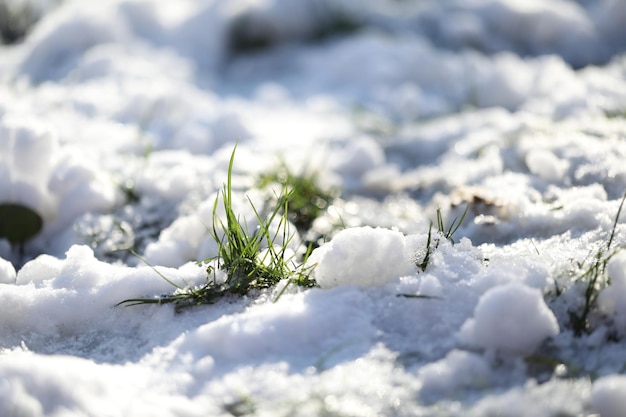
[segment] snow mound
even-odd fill
[[[0,415],[5,416],[43,416],[114,415],[122,415],[127,414],[140,415],[144,413],[155,416],[172,416],[174,413],[164,413],[159,403],[167,393],[159,383],[149,382],[155,375],[150,371],[105,364],[99,364],[80,358],[61,355],[41,356],[17,350],[13,355],[0,357],[0,372],[3,376],[3,382],[0,386]],[[143,397],[141,401],[137,401],[137,395]],[[114,403],[108,400],[116,397]]]
[[[453,395],[455,391],[461,390],[468,387],[481,388],[489,385],[492,381],[493,377],[490,364],[483,356],[474,353],[457,350],[452,350],[446,357],[439,361],[431,363],[420,369],[419,376],[423,384],[421,391],[427,395]]]
[[[47,177],[49,177],[53,167],[50,155],[54,155],[58,149],[58,140],[48,128],[35,120],[26,117],[6,116],[0,120],[0,201],[20,203],[29,207],[41,214],[45,219],[54,216],[54,199],[46,188]]]
[[[334,287],[340,285],[354,285],[364,287],[380,285],[387,283],[396,278],[415,273],[415,265],[411,263],[411,259],[404,235],[400,232],[379,228],[366,227],[362,227],[346,229],[340,232],[328,243],[315,250],[311,255],[308,261],[308,265],[316,265],[313,274],[319,285],[323,288]]]
[[[534,149],[527,154],[525,161],[531,173],[532,173],[549,182],[557,182],[563,179],[569,166],[566,162],[559,159],[550,151],[543,149]]]
[[[531,354],[546,338],[556,336],[559,332],[559,327],[555,316],[545,303],[540,291],[518,283],[510,283],[490,290],[481,297],[475,310],[474,317],[463,324],[460,334],[462,340],[473,345],[479,346],[489,351],[523,355]]]
[[[591,404],[593,411],[598,413],[602,417],[622,417],[626,408],[626,376],[620,375],[613,375],[598,379],[593,385],[591,396]]]
[[[4,285],[0,294],[0,302],[6,309],[0,322],[0,331],[3,335],[2,347],[14,347],[26,338],[35,345],[45,339],[51,340],[61,335],[83,335],[94,329],[94,322],[99,324],[95,327],[108,326],[110,330],[125,328],[118,320],[128,321],[127,309],[113,307],[124,299],[146,297],[156,292],[165,293],[173,291],[173,287],[160,277],[153,269],[148,267],[134,268],[111,264],[97,260],[92,249],[84,245],[73,245],[63,260],[44,254],[25,264],[19,271],[14,285]],[[202,281],[206,275],[202,267],[189,263],[178,270],[159,268],[159,272],[176,282],[192,285]],[[162,309],[154,318],[164,314],[169,317],[168,309]]]
[[[36,83],[42,82],[47,79],[62,78],[73,65],[80,55],[95,45],[108,42],[118,41],[122,42],[127,37],[128,29],[124,20],[113,8],[101,4],[92,9],[83,8],[63,7],[47,16],[27,39],[24,47],[25,51],[19,70],[21,74],[27,76]]]
[[[0,121],[0,202],[11,202],[25,205],[41,215],[44,221],[44,234],[57,232],[66,227],[82,214],[89,212],[106,211],[114,206],[118,197],[116,188],[106,173],[100,170],[96,161],[81,152],[71,148],[62,149],[53,128],[32,117],[9,114]]]
[[[342,350],[366,350],[370,341],[374,339],[376,332],[371,323],[371,315],[361,308],[367,301],[364,296],[347,288],[339,288],[329,291],[314,290],[310,292],[284,296],[277,302],[273,304],[252,305],[241,313],[223,316],[192,331],[183,335],[164,351],[157,353],[153,360],[160,361],[163,353],[173,349],[186,360],[188,355],[195,361],[206,365],[205,371],[198,371],[204,375],[208,371],[221,372],[234,365],[250,364],[257,365],[261,356],[264,363],[288,361],[295,369],[314,365],[310,358],[322,359],[329,352],[336,352],[333,361],[342,358]]]

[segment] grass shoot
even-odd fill
[[[287,192],[283,194],[286,197],[289,209],[288,218],[297,228],[301,232],[309,230],[313,222],[332,202],[336,195],[335,190],[323,190],[320,186],[316,173],[308,173],[296,174],[291,171],[283,161],[276,170],[262,175],[258,183],[259,188],[265,188],[271,184],[277,183]]]
[[[221,193],[222,201],[226,220],[219,219],[217,213],[220,198],[216,198],[213,209],[213,223],[211,234],[218,246],[218,256],[200,261],[207,266],[207,282],[196,288],[183,288],[162,276],[169,283],[178,289],[172,294],[154,298],[125,300],[118,304],[156,304],[175,303],[178,308],[196,305],[209,304],[226,295],[244,295],[253,290],[272,287],[283,279],[290,279],[289,283],[310,287],[315,285],[315,281],[310,278],[310,268],[303,267],[311,250],[307,250],[302,263],[296,262],[295,255],[289,254],[288,247],[294,235],[288,235],[288,219],[290,195],[293,191],[287,191],[279,197],[276,206],[265,215],[257,210],[253,203],[249,200],[259,226],[252,231],[247,230],[233,209],[232,190],[232,174],[236,145],[230,158],[226,183]],[[223,282],[218,282],[215,272],[215,266],[225,273],[227,279]],[[277,228],[271,227],[277,222]],[[277,246],[279,236],[281,244]]]
[[[429,264],[431,255],[439,246],[441,239],[445,239],[453,243],[454,243],[453,237],[462,224],[469,209],[469,205],[468,205],[461,216],[454,219],[450,225],[446,229],[440,208],[437,209],[437,230],[433,235],[433,223],[431,222],[429,227],[424,257],[421,262],[417,262],[417,266],[420,270],[425,271]]]
[[[618,221],[626,198],[626,192],[621,201],[614,220],[613,226],[606,244],[601,246],[596,252],[588,266],[581,264],[582,274],[575,280],[585,284],[583,311],[570,311],[570,322],[576,336],[579,336],[590,331],[589,316],[595,307],[600,291],[610,285],[610,278],[607,271],[608,262],[623,248],[619,247],[615,248],[613,246]]]

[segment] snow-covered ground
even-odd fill
[[[42,229],[24,244],[0,238],[0,416],[482,416],[623,417],[626,405],[626,251],[626,215],[616,218],[626,187],[626,4],[621,0],[334,0],[115,0],[99,1],[28,1],[42,17],[22,41],[0,47],[0,205],[26,206],[42,217]],[[225,183],[234,145],[233,204],[242,221],[254,229],[255,216],[248,200],[263,202],[258,178],[285,163],[294,173],[315,172],[320,185],[339,194],[307,231],[293,237],[291,247],[314,237],[319,245],[308,261],[318,286],[306,288],[285,284],[177,312],[172,305],[116,306],[125,299],[162,296],[176,290],[163,277],[185,287],[206,283],[206,266],[195,263],[218,254],[211,234],[215,199]],[[468,208],[467,214],[451,241],[436,233],[438,208],[446,228]],[[2,212],[0,231],[6,238],[18,220]],[[12,8],[27,0],[3,0]],[[425,265],[431,221],[431,252]]]

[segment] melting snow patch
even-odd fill
[[[532,416],[624,415],[626,386],[622,376],[626,327],[626,255],[609,251],[607,273],[591,299],[587,333],[576,334],[570,315],[584,304],[584,272],[613,229],[612,251],[626,246],[624,215],[614,221],[626,184],[625,1],[507,0],[446,1],[338,0],[114,0],[99,2],[45,0],[51,6],[20,42],[0,47],[0,230],[0,365],[0,416],[52,417],[146,415],[153,417],[249,415],[359,415],[481,417],[489,415]],[[308,244],[318,245],[308,261],[315,282],[283,279],[278,285],[218,299],[212,305],[181,308],[171,305],[116,306],[125,299],[157,300],[174,292],[226,282],[226,271],[218,270],[215,283],[199,261],[217,256],[224,210],[221,197],[234,145],[239,144],[232,172],[232,203],[236,219],[249,234],[259,230],[259,217],[271,212],[283,189],[260,188],[261,177],[282,164],[294,173],[315,174],[321,188],[336,187],[333,202],[306,195],[324,211],[307,231],[275,218],[268,231],[291,266],[297,267]],[[34,0],[0,0],[0,38],[13,24],[1,18],[5,8],[42,3]],[[451,238],[445,234],[467,205],[467,216]],[[26,205],[25,220],[31,227],[19,227],[20,208]],[[134,250],[155,267],[139,265]]]

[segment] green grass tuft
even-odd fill
[[[286,192],[285,195],[289,209],[288,218],[297,228],[301,232],[309,230],[314,220],[321,215],[337,196],[336,190],[324,190],[320,187],[316,173],[310,173],[296,174],[291,171],[283,161],[277,169],[261,176],[258,184],[259,188],[265,188],[272,184],[278,183]]]
[[[433,223],[431,222],[429,227],[424,257],[421,262],[417,262],[416,265],[420,270],[425,271],[429,264],[432,253],[438,248],[442,238],[454,243],[453,237],[462,224],[469,209],[469,205],[468,205],[461,216],[453,220],[449,227],[446,228],[444,222],[443,217],[441,213],[441,209],[437,209],[437,230],[434,237],[433,234]]]
[[[233,209],[232,198],[232,174],[236,145],[231,155],[228,170],[227,181],[221,193],[225,217],[225,221],[217,217],[219,199],[216,199],[213,210],[213,225],[211,234],[218,246],[218,253],[216,257],[203,260],[199,263],[207,266],[207,282],[199,288],[183,288],[161,275],[169,283],[178,289],[174,294],[147,299],[127,299],[118,304],[136,305],[149,303],[156,304],[175,303],[178,308],[212,303],[225,295],[244,295],[253,290],[272,287],[283,279],[289,279],[289,283],[309,287],[316,286],[315,281],[310,276],[311,268],[304,266],[311,250],[306,251],[302,262],[297,263],[295,254],[290,255],[286,249],[295,235],[288,235],[288,217],[290,196],[291,192],[287,191],[280,196],[277,205],[264,217],[249,200],[259,224],[253,231],[249,231],[240,221]],[[225,282],[218,282],[215,271],[215,266],[226,274]],[[272,226],[277,220],[279,225],[274,233]],[[275,245],[279,236],[281,244]]]

